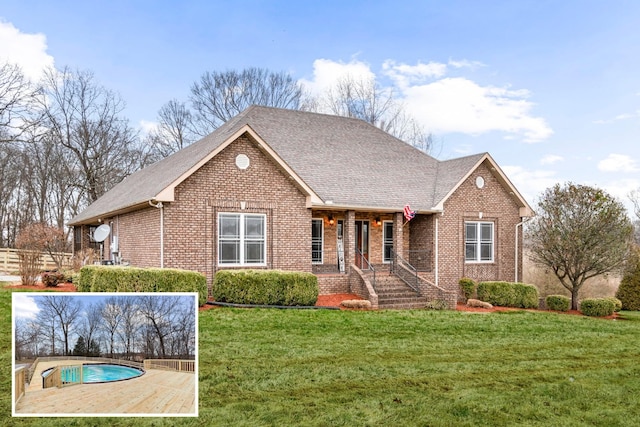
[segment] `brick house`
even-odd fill
[[[211,282],[217,270],[229,268],[252,268],[308,271],[318,275],[321,293],[356,293],[370,300],[375,307],[399,307],[424,306],[425,300],[441,300],[453,308],[458,297],[458,281],[463,275],[478,280],[520,280],[522,269],[522,221],[533,214],[531,208],[487,152],[441,162],[361,120],[307,112],[252,106],[200,141],[126,178],[71,221],[75,236],[74,252],[98,245],[92,241],[92,231],[101,224],[109,224],[111,233],[101,246],[103,259],[144,267],[172,267],[201,271]],[[403,210],[407,204],[416,215],[407,222]]]

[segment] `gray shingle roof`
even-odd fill
[[[404,142],[361,120],[329,115],[257,106],[252,106],[224,124],[210,135],[174,154],[129,176],[72,220],[70,224],[78,224],[147,203],[245,126],[249,126],[323,201],[332,201],[335,206],[401,210],[408,202],[414,210],[428,211],[438,204],[486,154],[482,153],[458,159],[439,161]]]

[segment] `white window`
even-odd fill
[[[465,222],[465,261],[470,262],[493,262],[494,258],[494,224],[491,222]]]
[[[392,260],[393,238],[393,221],[383,221],[383,263],[390,263]]]
[[[314,264],[323,264],[323,219],[312,219],[312,236],[311,240],[312,262]]]
[[[230,266],[262,266],[266,265],[266,215],[260,214],[220,213],[218,217],[218,264]]]

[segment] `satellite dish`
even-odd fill
[[[93,239],[97,242],[102,242],[107,238],[110,233],[110,229],[109,225],[105,224],[101,224],[94,232]]]

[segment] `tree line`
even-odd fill
[[[0,66],[0,241],[0,247],[13,247],[21,230],[31,223],[42,223],[64,230],[66,222],[128,175],[185,147],[211,132],[252,104],[309,111],[324,112],[362,119],[375,125],[426,152],[433,148],[433,136],[407,112],[392,90],[381,86],[376,80],[350,76],[342,77],[323,95],[313,97],[301,83],[287,73],[252,67],[248,69],[206,72],[192,85],[188,100],[170,100],[159,109],[156,127],[145,135],[131,125],[124,114],[125,102],[117,93],[101,85],[91,71],[66,68],[46,70],[40,82],[30,82],[17,65],[6,63]]]
[[[144,358],[189,358],[195,355],[195,300],[189,297],[158,295],[142,295],[110,296],[100,302],[84,304],[79,298],[63,295],[33,296],[40,310],[34,318],[15,318],[15,360],[32,359],[40,356],[97,356],[121,358],[132,360]]]

